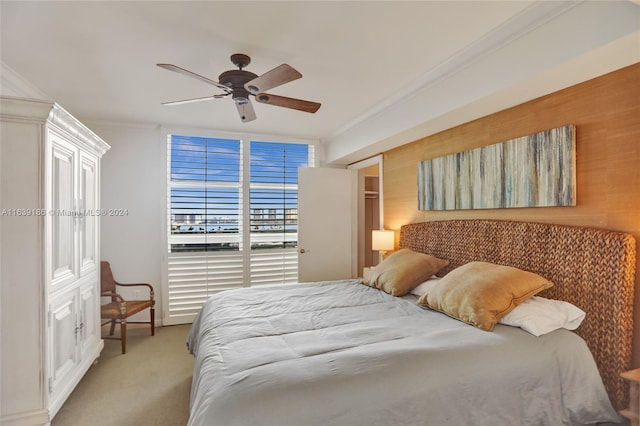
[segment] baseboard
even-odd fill
[[[34,410],[0,417],[0,423],[4,426],[13,426],[36,425],[49,425],[50,423],[49,415],[47,410]]]

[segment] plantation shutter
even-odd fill
[[[252,141],[250,145],[250,207],[251,281],[252,285],[298,282],[298,255],[297,251],[298,231],[298,167],[306,167],[309,163],[309,145],[300,144]]]
[[[190,322],[199,311],[204,301],[216,291],[243,286],[244,278],[242,247],[242,194],[241,169],[242,159],[241,144],[240,140],[179,136],[173,135],[169,142],[169,195],[169,228],[167,269],[168,323]]]
[[[293,143],[246,141],[231,139],[170,135],[168,139],[167,204],[167,276],[165,281],[163,303],[163,322],[167,324],[189,323],[193,320],[206,300],[216,292],[250,285],[291,283],[297,282],[297,168],[314,164],[312,145]],[[244,159],[244,153],[249,154],[249,159]]]

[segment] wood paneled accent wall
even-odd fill
[[[633,65],[545,96],[401,146],[383,154],[384,188],[384,228],[397,230],[405,223],[450,219],[483,218],[541,222],[594,227],[633,233],[640,247],[640,62]],[[443,211],[418,211],[417,206],[417,162],[504,141],[572,123],[576,128],[577,203],[575,207],[560,207]],[[634,352],[634,366],[640,366],[640,265],[637,265]]]

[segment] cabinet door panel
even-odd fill
[[[50,373],[49,389],[51,393],[55,393],[57,387],[63,385],[66,377],[74,374],[75,368],[79,361],[76,341],[77,339],[77,320],[78,312],[77,289],[57,298],[50,304],[50,335],[49,346],[51,350],[49,357]]]
[[[98,204],[97,195],[97,158],[81,153],[80,165],[79,186],[79,210],[84,213],[78,220],[80,263],[80,275],[83,276],[88,272],[96,268],[97,264],[96,255],[98,250],[97,243]]]
[[[73,146],[59,138],[55,134],[51,134],[50,154],[51,158],[51,171],[47,197],[47,207],[49,211],[47,216],[49,227],[48,234],[51,249],[49,257],[50,266],[49,271],[49,277],[54,288],[77,279],[76,264],[76,236],[75,231],[76,211],[75,168],[77,164],[77,152]]]
[[[80,304],[79,313],[79,334],[78,336],[81,354],[81,359],[85,359],[85,352],[94,350],[96,343],[100,338],[99,309],[98,284],[94,279],[80,287],[80,296],[79,300]]]

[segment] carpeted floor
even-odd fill
[[[185,345],[190,325],[157,327],[155,336],[150,336],[148,325],[138,325],[131,324],[128,328],[127,353],[123,356],[120,351],[120,340],[105,340],[105,345],[97,364],[93,365],[67,400],[53,420],[52,426],[186,426],[189,412],[189,397],[194,359],[188,352]],[[107,331],[109,327],[103,327],[103,333]]]

